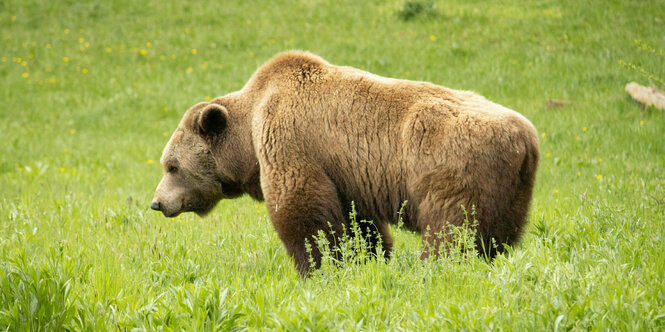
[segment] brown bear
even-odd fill
[[[245,193],[257,200],[265,200],[272,223],[300,273],[306,274],[310,269],[309,256],[313,257],[317,268],[322,255],[316,247],[307,252],[305,242],[323,230],[332,240],[349,228],[349,214],[354,203],[358,220],[372,220],[374,224],[361,229],[375,244],[380,240],[388,258],[393,245],[388,224],[397,222],[401,205],[406,202],[401,218],[406,228],[423,233],[423,242],[436,249],[446,237],[429,236],[445,229],[449,225],[461,225],[465,219],[464,209],[475,209],[477,244],[490,258],[503,250],[502,243],[513,244],[518,240],[525,224],[539,157],[538,137],[535,127],[522,115],[471,92],[454,90],[428,83],[385,78],[357,69],[332,65],[317,56],[302,52],[288,52],[277,55],[259,68],[241,90],[194,106],[187,111],[160,158],[164,174],[150,207],[170,217],[189,210],[205,216],[220,199],[237,197]],[[371,238],[370,228],[379,232]],[[431,249],[423,252],[423,257],[430,255]]]

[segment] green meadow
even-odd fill
[[[665,111],[642,107],[622,90],[629,81],[665,88],[665,1],[536,0],[406,2],[402,0],[376,1],[141,1],[1,0],[0,15],[0,331],[89,330],[353,330],[607,330],[665,330]],[[272,227],[264,205],[247,197],[221,202],[206,219],[187,213],[171,220],[148,208],[162,173],[159,156],[185,110],[196,103],[240,89],[258,66],[279,52],[293,49],[310,51],[335,64],[357,67],[383,76],[431,82],[453,88],[475,91],[528,117],[540,132],[541,159],[529,219],[522,241],[490,263],[476,256],[420,261],[420,236],[394,226],[395,256],[388,262],[365,257],[361,263],[327,264],[308,279],[299,276]],[[567,101],[562,107],[551,107],[547,100]]]

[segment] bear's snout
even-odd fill
[[[161,211],[162,206],[160,202],[156,201],[153,201],[150,206],[151,209],[157,211]]]
[[[188,211],[184,209],[184,202],[181,204],[174,204],[174,202],[167,198],[155,197],[151,203],[149,207],[153,210],[161,212],[165,217],[171,218],[176,216],[183,212]]]

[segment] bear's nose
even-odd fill
[[[150,206],[150,208],[156,211],[161,211],[161,203],[157,201],[153,201]]]

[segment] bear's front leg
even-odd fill
[[[310,260],[310,253],[314,263],[314,268],[320,268],[322,255],[314,240],[320,231],[324,232],[332,247],[335,243],[335,237],[342,237],[344,230],[344,218],[336,187],[330,179],[319,167],[310,165],[300,165],[296,167],[292,164],[287,167],[269,167],[262,168],[261,180],[267,208],[273,224],[288,253],[294,260],[295,265],[300,274],[305,276],[311,271]],[[311,253],[306,250],[306,240],[311,246]]]

